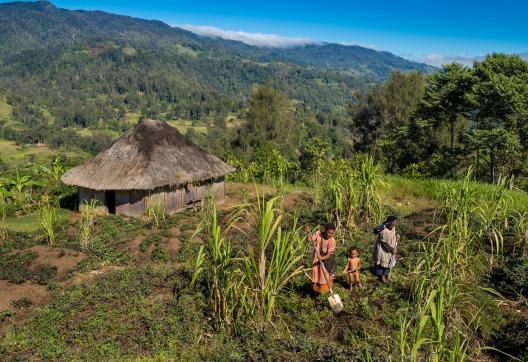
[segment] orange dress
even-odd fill
[[[313,254],[312,269],[311,279],[312,281],[312,288],[315,292],[320,293],[324,293],[328,292],[330,288],[332,288],[334,275],[330,276],[324,267],[319,261],[315,252],[315,248],[319,245],[319,249],[321,247],[319,243],[322,243],[322,250],[321,254],[326,255],[334,253],[336,245],[336,240],[332,237],[328,239],[324,239],[322,234],[319,230],[313,236],[314,250]],[[324,277],[323,272],[325,273],[328,281],[328,285]]]

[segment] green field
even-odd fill
[[[94,131],[97,131],[99,134],[106,135],[114,139],[118,138],[120,135],[120,133],[110,129],[101,129],[81,128],[75,128],[76,132],[80,135],[84,137],[90,137],[94,136]]]
[[[193,121],[189,120],[169,120],[171,121],[167,121],[167,123],[176,128],[180,133],[185,134],[186,134],[189,129],[193,129],[194,131],[202,133],[207,133],[207,127],[205,126],[200,125],[200,126],[193,125]]]
[[[5,140],[0,140],[0,156],[4,162],[14,165],[18,164],[19,165],[28,162],[37,162],[50,159],[55,153],[45,145],[18,145],[14,142]]]
[[[51,149],[46,145],[17,145],[14,141],[0,140],[0,159],[14,169],[14,168],[23,166],[29,163],[49,164],[51,160],[57,156],[57,151]],[[90,156],[85,152],[77,152],[69,151],[65,153],[69,160],[73,160],[75,162],[79,162]]]
[[[139,113],[131,112],[127,112],[125,116],[125,122],[128,124],[133,125],[137,124],[137,123],[141,117],[141,114]]]
[[[363,285],[349,293],[346,277],[338,272],[333,287],[344,303],[344,312],[335,316],[330,310],[325,296],[317,296],[310,292],[309,271],[295,276],[280,293],[271,323],[259,327],[252,315],[242,316],[222,325],[212,306],[209,273],[201,273],[196,284],[191,284],[201,246],[208,249],[208,232],[201,233],[199,239],[192,239],[195,229],[205,215],[201,212],[189,211],[164,218],[157,227],[145,220],[114,216],[97,218],[87,247],[79,260],[78,223],[72,222],[71,210],[58,211],[66,225],[57,229],[57,239],[53,247],[43,246],[41,237],[34,234],[39,228],[36,214],[7,219],[5,225],[10,236],[2,247],[6,253],[13,252],[14,258],[0,258],[0,274],[6,280],[41,282],[47,288],[47,298],[26,294],[32,305],[21,307],[28,300],[15,298],[0,323],[0,357],[22,360],[139,360],[289,360],[384,361],[383,356],[391,355],[394,361],[400,361],[399,353],[407,354],[413,344],[418,322],[425,325],[424,333],[432,333],[436,307],[420,308],[425,302],[411,289],[420,285],[427,294],[443,274],[456,279],[456,289],[449,289],[454,302],[436,301],[455,324],[478,316],[478,333],[468,335],[466,340],[500,349],[504,343],[527,333],[516,328],[514,316],[528,311],[522,304],[515,304],[518,311],[512,314],[509,305],[517,302],[516,296],[506,294],[498,300],[490,285],[502,292],[527,284],[522,278],[507,287],[497,284],[502,278],[511,283],[508,275],[490,273],[488,264],[490,255],[486,248],[453,242],[456,248],[434,249],[445,244],[434,231],[444,226],[446,221],[438,194],[445,187],[460,191],[464,186],[462,182],[382,176],[378,190],[386,211],[399,216],[398,259],[389,283],[381,284],[369,269],[372,262],[373,223],[358,222],[355,227],[337,232],[336,258],[339,268],[344,267],[351,245],[358,248],[363,265],[360,273]],[[230,272],[242,271],[238,265],[246,250],[258,238],[256,225],[249,222],[243,230],[226,231],[230,205],[239,205],[246,196],[250,203],[256,203],[256,190],[271,197],[275,191],[272,186],[226,183],[226,204],[219,206],[219,221],[225,238],[232,244]],[[324,221],[327,203],[318,201],[313,187],[288,185],[275,205],[284,218],[280,223],[286,232],[297,219],[297,227],[316,226]],[[474,183],[470,188],[475,206],[488,207],[495,186]],[[464,252],[455,255],[465,268],[450,267],[439,273],[419,273],[428,265],[423,262],[433,257],[432,269],[441,268],[458,249]],[[506,199],[521,199],[508,204],[512,211],[526,201],[526,195],[508,191]],[[493,351],[483,350],[475,353],[475,360],[501,361]],[[300,250],[300,267],[311,261],[311,248],[306,244]],[[503,262],[502,256],[493,260],[493,266],[509,273],[514,269]],[[50,264],[45,268],[32,265],[36,252]],[[471,211],[471,220],[476,223],[482,209],[478,207]],[[510,225],[504,231],[505,238],[512,242]],[[49,271],[55,266],[64,270],[56,275]],[[429,346],[422,346],[419,353],[429,354]],[[470,232],[475,237],[482,235],[477,228]],[[520,266],[516,273],[525,273],[527,267]],[[80,342],[72,346],[68,341],[75,338]],[[335,332],[321,334],[321,328]],[[456,327],[445,333],[459,333]],[[35,285],[34,293],[45,288]],[[419,278],[428,278],[424,285]]]
[[[5,99],[1,94],[0,97],[0,119],[2,119],[6,121],[6,125],[15,126],[19,126],[19,123],[14,120],[12,116],[12,106],[7,103],[6,103]]]
[[[7,218],[4,224],[8,231],[18,232],[31,233],[38,231],[39,227],[38,214],[30,214],[17,217]],[[62,220],[68,220],[68,218],[73,212],[69,210],[65,209],[58,209],[57,216]]]

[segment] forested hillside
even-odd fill
[[[385,51],[380,51],[355,45],[346,45],[328,43],[314,44],[284,48],[262,47],[250,46],[240,42],[214,38],[210,41],[244,56],[261,61],[279,61],[323,69],[336,69],[349,72],[367,80],[378,82],[388,79],[392,71],[417,71],[426,73],[433,72],[435,68],[422,63],[418,63],[407,60]]]
[[[319,127],[335,129],[343,120],[346,105],[355,99],[355,92],[367,89],[375,81],[387,76],[392,69],[408,70],[422,67],[414,63],[386,61],[391,56],[366,49],[354,49],[370,55],[361,59],[337,52],[324,56],[353,63],[359,68],[353,71],[339,64],[320,66],[321,59],[305,53],[316,49],[284,51],[280,56],[262,53],[242,44],[227,46],[157,21],[150,21],[96,11],[72,11],[58,8],[48,2],[0,4],[0,102],[12,108],[11,114],[0,116],[8,126],[2,128],[2,136],[24,143],[44,142],[51,145],[72,147],[79,144],[90,152],[95,152],[108,141],[109,132],[100,133],[94,138],[87,137],[94,133],[80,133],[86,137],[79,138],[78,128],[109,129],[118,134],[129,127],[141,116],[192,123],[201,127],[213,124],[215,120],[224,120],[231,114],[233,119],[243,118],[246,100],[255,85],[268,84],[285,93],[295,104],[295,111],[300,121],[316,134],[327,136],[328,131],[318,132]],[[381,73],[373,75],[373,68],[381,68]],[[243,46],[243,52],[236,46]]]

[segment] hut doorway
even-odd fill
[[[115,191],[105,191],[105,202],[108,209],[108,213],[111,214],[115,214],[116,212],[116,196]]]

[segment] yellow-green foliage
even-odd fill
[[[55,228],[60,220],[60,218],[57,213],[57,209],[56,202],[53,198],[46,194],[43,194],[38,205],[38,219],[41,229],[46,237],[49,244],[52,245],[55,241],[56,234],[55,233]]]
[[[5,100],[0,94],[0,119],[3,119],[8,121],[12,121],[12,106],[5,102]]]
[[[135,55],[137,51],[136,50],[136,49],[129,47],[123,47],[122,50],[123,53],[127,55],[131,56]]]
[[[29,163],[49,164],[51,160],[56,159],[57,151],[52,150],[46,145],[17,145],[14,141],[0,140],[0,160],[6,163],[13,168],[25,165]],[[66,156],[71,160],[76,160],[80,162],[88,157],[88,154],[84,152],[65,152]]]
[[[92,229],[94,224],[97,208],[97,200],[94,199],[89,202],[84,202],[80,207],[81,219],[79,222],[79,241],[80,245],[83,250],[87,249],[90,245],[90,238],[92,233]]]
[[[177,128],[180,133],[184,134],[190,129],[192,129],[197,132],[202,133],[207,133],[207,128],[206,126],[202,126],[194,125],[192,120],[186,120],[180,119],[178,120],[171,120],[167,122],[171,125],[171,126]]]

